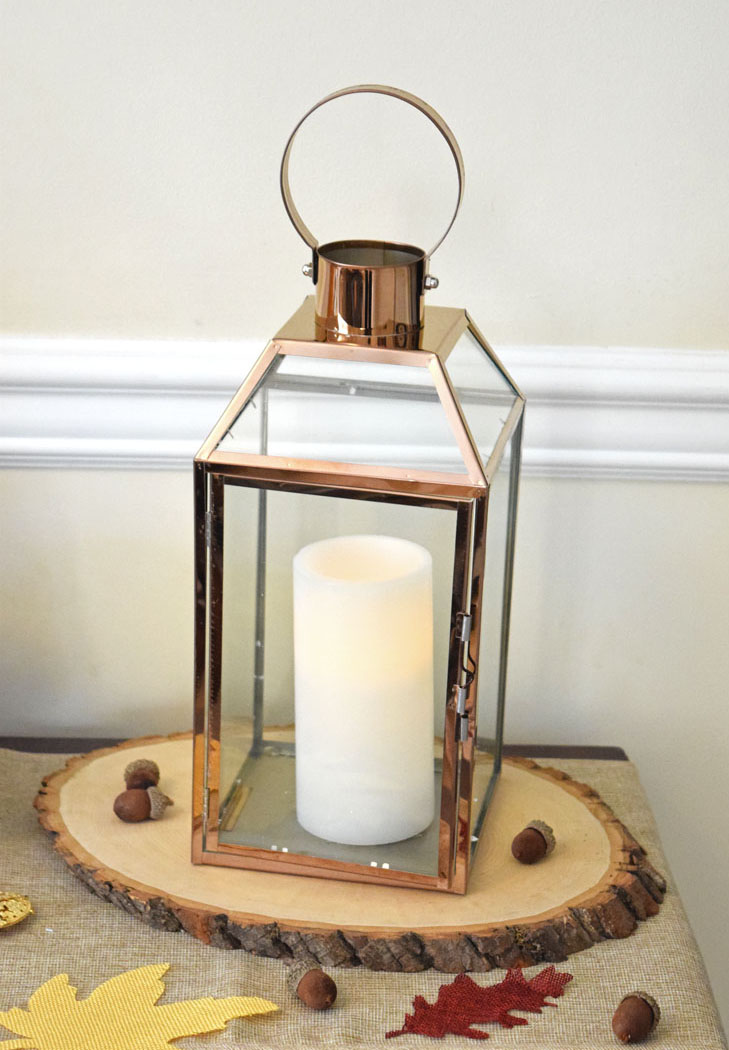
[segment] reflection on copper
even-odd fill
[[[423,321],[423,302],[426,261],[423,251],[412,246],[385,242],[360,240],[334,242],[317,248],[317,273],[315,295],[316,339],[327,342],[344,342],[386,349],[416,350],[420,347]]]

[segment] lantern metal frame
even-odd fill
[[[524,398],[465,310],[427,306],[420,349],[397,349],[344,341],[324,342],[317,339],[313,300],[310,296],[267,346],[195,457],[195,674],[192,862],[465,893],[472,854],[480,836],[482,820],[501,768],[507,658]],[[259,522],[265,522],[266,494],[272,490],[449,509],[457,514],[444,727],[437,874],[430,875],[220,842],[221,676],[224,488],[227,483],[259,491]],[[428,368],[466,468],[466,474],[314,460],[219,450],[219,443],[265,379],[278,356],[297,356]],[[472,795],[477,735],[477,687],[489,493],[491,484],[510,440],[511,450],[493,772],[473,826]],[[488,460],[484,465],[444,364],[460,336],[469,329],[511,389],[515,398]],[[257,594],[259,603],[263,601],[261,542],[265,545],[265,531],[259,534]],[[254,733],[262,733],[262,697],[254,698]],[[266,449],[264,412],[262,416],[262,449]]]

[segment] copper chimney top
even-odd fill
[[[399,89],[381,85],[358,85],[336,91],[318,102],[299,121],[288,140],[282,159],[280,181],[285,208],[296,230],[312,251],[312,261],[304,265],[303,272],[312,279],[315,287],[316,338],[332,342],[351,342],[388,348],[418,349],[422,326],[424,291],[438,286],[438,280],[428,273],[430,257],[443,241],[455,220],[463,196],[464,172],[460,149],[451,131],[438,113],[420,98]],[[445,138],[456,164],[458,179],[458,196],[456,206],[446,230],[428,253],[412,245],[373,240],[343,240],[321,245],[304,223],[293,202],[288,179],[289,158],[296,134],[306,119],[321,106],[335,98],[358,93],[384,94],[408,103],[428,117]]]

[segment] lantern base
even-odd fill
[[[436,875],[439,821],[436,816],[427,829],[405,840],[383,844],[355,845],[327,840],[308,831],[297,821],[295,802],[295,757],[293,741],[266,741],[261,755],[247,757],[242,764],[222,808],[219,836],[219,843],[226,846],[244,846],[331,859],[348,863],[369,865],[431,875]],[[437,762],[433,777],[434,807],[436,811],[441,796],[441,773]]]
[[[42,825],[53,835],[54,846],[88,888],[152,926],[187,932],[218,947],[245,948],[261,955],[383,970],[438,969],[449,972],[557,961],[600,940],[628,936],[642,919],[657,912],[666,884],[636,841],[591,788],[528,760],[506,760],[485,828],[487,836],[476,856],[467,894],[461,896],[225,868],[194,866],[190,861],[190,736],[137,739],[72,760],[46,779],[36,801]],[[162,770],[161,788],[176,800],[162,820],[129,825],[118,821],[111,810],[127,762],[140,757],[155,759]],[[539,865],[522,866],[511,857],[510,846],[514,833],[538,815],[556,830],[558,849]]]

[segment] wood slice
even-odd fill
[[[336,966],[363,966],[374,970],[463,972],[558,961],[601,940],[628,936],[640,921],[657,913],[667,886],[640,846],[594,790],[555,769],[540,767],[529,759],[506,759],[465,895],[324,880],[300,876],[193,865],[190,860],[192,748],[190,734],[138,739],[67,761],[66,767],[46,777],[35,801],[41,823],[54,839],[54,846],[78,878],[96,894],[152,926],[172,931],[184,930],[207,943],[224,948],[242,948],[259,955]],[[143,757],[155,759],[162,772],[160,788],[176,801],[161,820],[126,825],[113,816],[112,801],[124,787],[122,772],[129,761]],[[551,855],[536,865],[520,865],[509,852],[512,837],[535,817],[553,826],[558,845]]]

